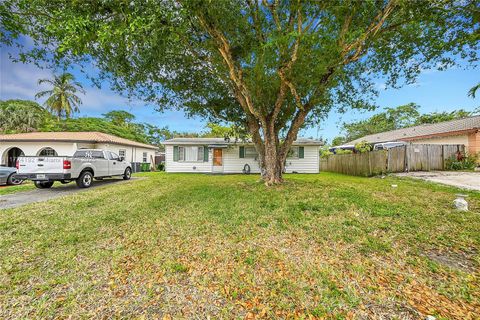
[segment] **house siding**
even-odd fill
[[[304,146],[304,158],[300,159],[301,158],[287,158],[286,163],[286,172],[289,173],[295,172],[302,173],[319,173],[319,146]]]
[[[319,146],[312,146],[304,145],[304,158],[288,158],[286,162],[286,172],[289,173],[293,172],[304,173],[319,173]],[[183,162],[173,161],[173,145],[166,145],[165,152],[166,166],[165,170],[172,173],[177,172],[187,172],[210,173],[212,172],[213,160],[212,149],[209,149],[209,162]],[[251,173],[260,173],[260,167],[258,161],[253,158],[239,158],[239,146],[237,145],[223,149],[223,173],[242,173],[245,165],[249,164]]]
[[[480,152],[480,132],[476,131],[468,134],[454,135],[446,136],[448,135],[435,137],[422,138],[409,141],[414,144],[454,144],[465,145],[467,151],[471,154],[475,154]]]
[[[125,150],[125,160],[130,162],[143,163],[143,153],[146,152],[147,154],[147,163],[150,163],[152,168],[155,163],[155,150],[146,148],[131,146],[126,145],[112,144],[99,143],[95,145],[95,148],[107,150],[119,154],[119,150]]]
[[[409,141],[414,144],[462,144],[466,146],[468,146],[469,138],[468,140],[468,135],[465,134],[463,135],[440,136],[436,137],[422,138]]]
[[[211,172],[212,164],[212,150],[209,150],[208,162],[193,162],[177,161],[173,161],[173,151],[174,145],[166,145],[165,150],[165,171],[174,173],[175,172],[193,172],[206,173]]]
[[[471,154],[476,154],[480,153],[480,131],[476,131],[478,132],[471,133],[468,138],[468,152]]]

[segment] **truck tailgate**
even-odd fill
[[[18,163],[19,165],[17,171],[18,174],[29,174],[38,173],[42,174],[47,173],[64,173],[63,165],[63,161],[67,158],[63,157],[18,157]]]

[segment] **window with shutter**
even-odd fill
[[[299,158],[303,159],[304,157],[304,147],[302,146],[303,147],[299,147]]]
[[[245,158],[245,148],[244,146],[240,146],[239,149],[239,158]]]
[[[185,162],[201,162],[208,161],[208,148],[205,146],[174,146],[174,161]]]
[[[174,150],[173,155],[173,161],[179,161],[179,148],[178,146],[174,146],[173,149],[174,149],[173,152]]]
[[[247,158],[252,158],[256,159],[258,156],[258,154],[254,146],[246,146],[244,149],[244,157]]]
[[[204,162],[208,162],[209,157],[209,153],[208,148],[207,146],[202,147],[204,148],[204,154],[203,152],[204,157],[203,160]]]
[[[204,159],[204,148],[205,147],[201,146],[197,148],[198,150],[197,157],[197,161],[203,161]]]

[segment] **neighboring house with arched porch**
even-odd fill
[[[115,153],[133,163],[149,163],[152,169],[155,164],[155,152],[158,147],[99,132],[34,132],[30,133],[11,134],[0,135],[0,165],[5,166],[14,167],[16,160],[19,156],[72,156],[76,150],[88,148],[104,149]]]

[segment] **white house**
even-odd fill
[[[0,135],[0,154],[1,158],[0,165],[3,166],[15,167],[16,157],[23,156],[72,156],[76,150],[84,148],[91,148],[104,149],[115,153],[133,163],[149,163],[152,168],[154,166],[155,152],[159,147],[142,143],[99,132],[33,132],[31,133],[10,134]]]
[[[165,149],[165,168],[166,172],[188,172],[211,173],[241,173],[248,169],[251,173],[260,173],[260,169],[258,159],[258,155],[253,143],[236,141],[227,141],[223,138],[175,138],[164,141]],[[299,139],[293,143],[289,156],[286,161],[286,173],[319,173],[319,148],[323,143],[320,141],[309,139]]]

